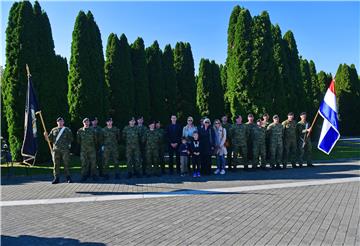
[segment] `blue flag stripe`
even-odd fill
[[[324,152],[329,153],[333,147],[339,137],[339,133],[332,127],[330,127],[323,139],[320,143],[319,146]]]

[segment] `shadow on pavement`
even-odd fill
[[[102,243],[84,242],[80,242],[80,241],[76,239],[64,238],[60,237],[54,238],[41,237],[26,235],[21,235],[17,237],[9,236],[5,235],[1,235],[1,245],[6,246],[21,246],[25,245],[30,246],[53,246],[60,245],[75,246],[79,245],[84,246],[104,246],[106,245]]]
[[[210,191],[202,190],[190,189],[176,189],[178,190],[159,192],[94,192],[80,191],[75,193],[80,194],[88,194],[96,196],[107,195],[242,195],[246,194],[265,195],[277,195],[275,194],[268,193],[246,192],[232,192]]]
[[[351,161],[353,162],[331,163],[316,164],[315,167],[291,168],[289,164],[287,169],[276,170],[272,169],[262,170],[257,169],[256,171],[245,171],[241,168],[234,172],[228,172],[224,175],[215,175],[203,176],[199,178],[194,178],[190,176],[182,177],[178,175],[164,175],[161,177],[137,178],[127,179],[125,177],[125,173],[123,173],[121,179],[113,179],[113,175],[109,180],[98,179],[97,181],[93,181],[90,179],[84,183],[88,184],[92,183],[107,184],[143,185],[148,184],[168,183],[173,184],[179,184],[187,182],[230,181],[263,180],[272,180],[293,179],[297,180],[320,179],[348,178],[353,177],[360,177],[360,165],[355,163],[359,161]],[[40,175],[28,177],[20,177],[2,178],[1,183],[3,185],[18,185],[35,182],[43,181],[50,182],[53,178],[49,175]],[[79,183],[80,177],[78,174],[73,176],[73,180],[75,183]],[[62,178],[61,182],[64,182],[64,177],[60,177]],[[351,173],[341,173],[343,172],[353,172]]]

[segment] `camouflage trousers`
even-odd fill
[[[248,158],[247,160],[248,151],[247,144],[245,143],[243,144],[233,144],[232,148],[233,150],[233,163],[234,167],[235,167],[240,164],[244,164],[242,165],[246,166],[248,165]],[[242,163],[240,161],[240,157],[242,157]]]
[[[296,162],[296,154],[297,148],[296,139],[286,139],[285,138],[284,143],[283,163],[286,164],[290,161],[292,162],[290,163],[294,165]]]
[[[116,146],[104,146],[103,156],[104,158],[104,170],[105,174],[109,172],[109,165],[111,161],[114,165],[115,173],[118,174],[119,174],[120,170],[119,165],[119,154],[118,147]]]
[[[99,174],[102,175],[103,175],[104,163],[103,157],[103,153],[101,149],[101,148],[96,147],[96,164],[98,168]]]
[[[70,175],[69,170],[69,165],[70,151],[68,150],[64,150],[54,149],[52,153],[53,165],[54,163],[53,174],[55,178],[58,178],[60,175],[60,165],[63,161],[65,177]]]
[[[312,164],[312,146],[311,141],[306,141],[304,148],[302,147],[303,143],[303,141],[298,141],[298,163],[302,165],[304,161],[304,157],[307,163],[308,164]]]
[[[283,143],[282,139],[275,139],[270,141],[270,152],[271,160],[270,162],[272,166],[281,164],[282,160],[283,150]]]
[[[81,165],[82,163],[81,169],[81,173],[82,177],[97,176],[96,156],[96,154],[95,149],[91,149],[89,150],[81,150],[80,155]]]
[[[261,158],[261,166],[264,167],[266,166],[266,144],[264,141],[263,143],[259,142],[260,143],[254,143],[253,146],[253,159],[252,163],[257,166],[259,163],[259,155]]]
[[[152,174],[152,175],[156,175],[160,174],[160,167],[159,152],[159,148],[155,148],[147,147],[145,151],[146,160],[145,173],[149,175]]]
[[[131,174],[139,174],[142,172],[141,159],[141,153],[139,148],[130,146],[127,146],[126,149],[126,156],[128,173]]]

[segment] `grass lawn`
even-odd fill
[[[317,149],[316,145],[313,146],[313,160],[328,160],[348,158],[360,158],[360,143],[354,142],[343,144],[343,141],[339,141],[332,151],[330,155],[327,155]],[[52,163],[44,163],[31,166],[23,165],[20,163],[13,163],[13,167],[12,170],[9,164],[1,164],[1,176],[4,177],[8,175],[10,169],[11,175],[20,176],[43,174],[48,174],[50,177],[52,173]],[[71,156],[70,169],[70,173],[79,173],[81,169],[80,160],[79,156]],[[126,164],[123,162],[121,165],[121,170],[126,170]]]

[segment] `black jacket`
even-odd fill
[[[178,124],[176,123],[175,125],[171,124],[167,126],[166,130],[166,134],[167,138],[169,144],[173,143],[177,143],[180,144],[182,135],[182,127]]]

